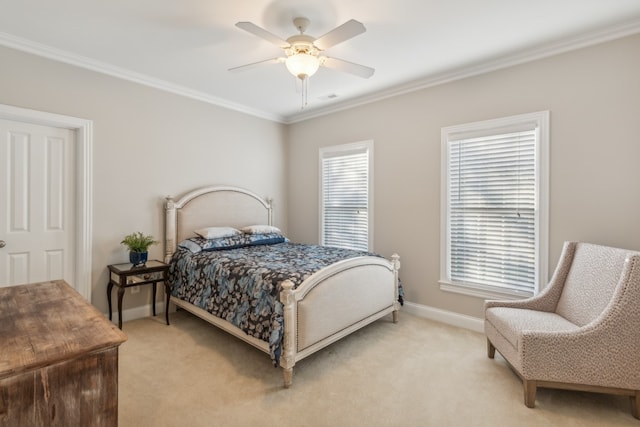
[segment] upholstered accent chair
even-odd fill
[[[625,395],[630,396],[633,417],[640,418],[640,253],[586,243],[566,242],[564,246],[558,265],[548,285],[537,296],[517,301],[486,301],[485,306],[485,332],[487,336],[488,358],[494,358],[496,348],[523,381],[525,406],[534,408],[537,388],[556,388]]]

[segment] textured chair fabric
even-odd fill
[[[493,358],[495,350],[499,351],[523,380],[525,404],[530,407],[535,406],[536,387],[561,388],[630,395],[633,416],[640,419],[640,253],[585,243],[567,242],[564,246],[558,265],[549,283],[542,292],[532,298],[516,301],[486,301],[485,306],[485,327],[489,357]]]

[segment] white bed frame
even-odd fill
[[[390,261],[383,258],[370,256],[353,258],[335,263],[313,274],[295,289],[289,280],[283,281],[280,299],[284,307],[284,326],[283,347],[280,364],[283,369],[285,388],[292,384],[293,368],[296,362],[372,322],[392,313],[393,322],[397,322],[399,306],[398,299],[398,271],[400,267],[399,256],[395,253]],[[195,235],[192,231],[203,227],[222,226],[240,227],[257,224],[273,224],[271,200],[262,198],[250,191],[236,187],[222,186],[212,186],[191,191],[175,202],[170,196],[165,199],[165,261],[169,262],[179,242]],[[248,335],[232,324],[180,299],[171,297],[171,302],[180,307],[238,337],[268,354],[269,348],[268,343]]]

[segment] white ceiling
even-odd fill
[[[78,0],[0,0],[0,44],[114,75],[269,119],[288,123],[376,99],[630,34],[640,32],[640,0],[217,0],[118,0],[100,1]],[[322,68],[310,80],[308,105],[301,111],[301,94],[296,89],[295,78],[287,72],[284,64],[269,64],[234,73],[227,71],[232,67],[279,56],[283,52],[277,47],[233,25],[239,21],[250,21],[285,39],[297,33],[291,20],[299,15],[311,20],[307,34],[318,37],[352,18],[364,23],[368,31],[329,49],[328,55],[376,68],[374,76],[366,79]]]

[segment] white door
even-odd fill
[[[71,130],[0,119],[0,287],[51,280],[62,279],[74,287],[74,207],[75,203],[74,184],[75,171],[74,150],[74,134]]]

